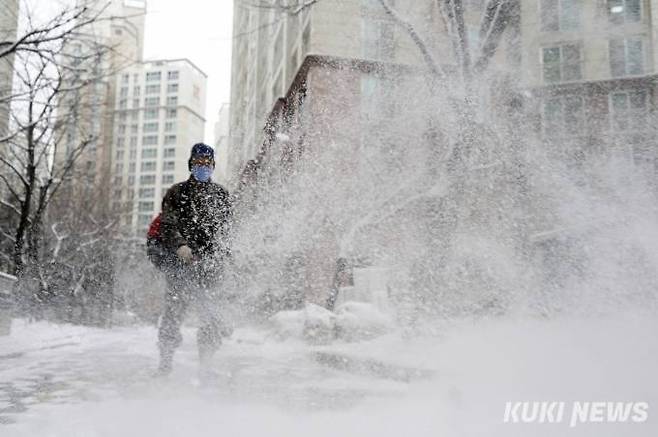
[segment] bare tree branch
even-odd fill
[[[480,55],[476,61],[474,67],[474,71],[478,73],[485,70],[497,49],[503,34],[514,15],[519,13],[519,5],[518,0],[489,0],[482,18],[480,32],[481,43],[480,50]]]
[[[438,78],[444,78],[445,74],[443,70],[435,60],[428,48],[427,44],[417,32],[412,24],[403,18],[388,4],[387,0],[379,0],[386,13],[404,29],[419,49],[426,64],[431,73]]]

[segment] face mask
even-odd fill
[[[196,165],[192,167],[192,173],[195,179],[200,182],[207,182],[210,178],[214,169],[210,166]]]

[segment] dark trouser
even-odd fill
[[[165,366],[170,365],[175,350],[182,342],[181,326],[186,312],[190,305],[196,305],[200,321],[200,326],[197,333],[197,343],[201,360],[210,356],[221,346],[221,337],[229,333],[218,312],[217,285],[219,281],[219,275],[215,272],[210,273],[203,271],[197,266],[178,266],[167,273],[167,289],[165,297],[165,310],[159,328],[158,343],[162,361]]]

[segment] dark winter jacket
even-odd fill
[[[167,191],[162,204],[162,232],[164,245],[172,251],[176,251],[181,246],[186,245],[190,247],[195,255],[202,259],[210,257],[214,255],[225,256],[230,253],[227,239],[232,215],[232,209],[229,192],[220,185],[213,182],[198,182],[191,176],[187,181],[175,184]]]

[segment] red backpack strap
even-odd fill
[[[161,234],[161,218],[162,214],[160,212],[152,221],[149,227],[147,235],[147,238],[152,239],[156,239],[160,238]]]

